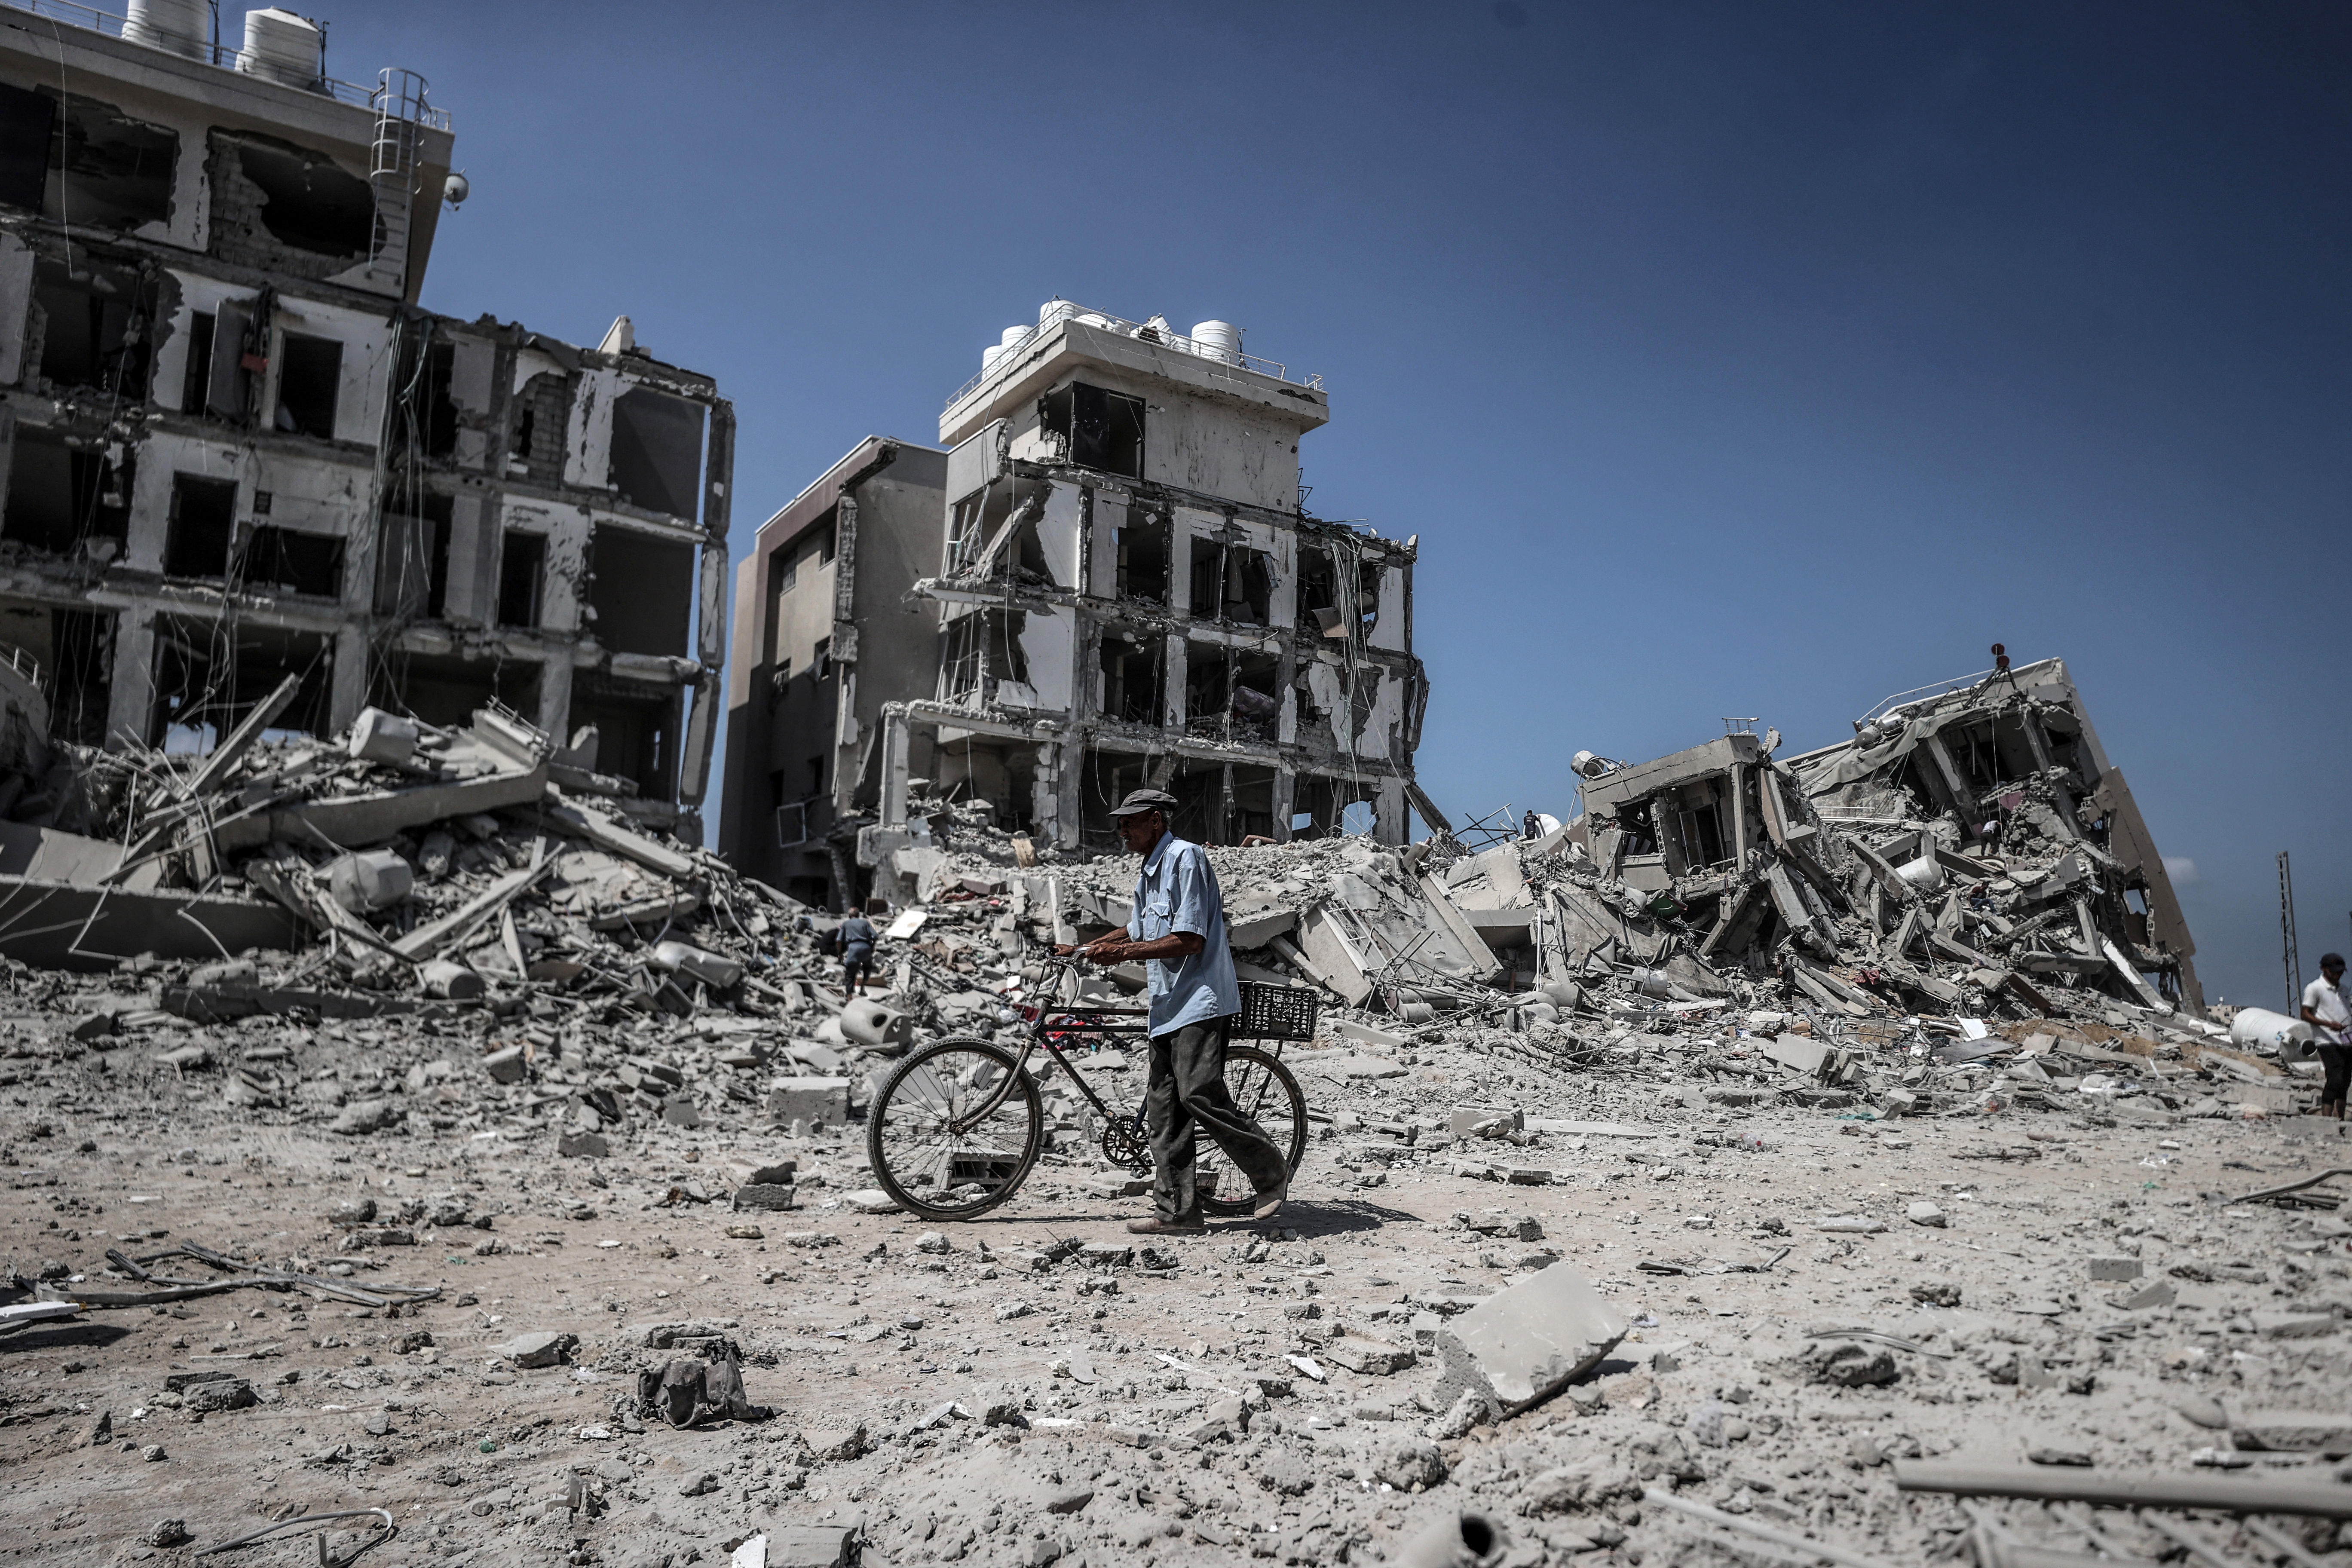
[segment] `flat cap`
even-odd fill
[[[1163,791],[1149,788],[1140,788],[1129,793],[1109,814],[1115,816],[1124,816],[1157,810],[1164,813],[1175,810],[1179,804],[1172,795]]]

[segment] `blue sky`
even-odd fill
[[[411,66],[452,113],[474,197],[444,221],[425,302],[593,342],[624,311],[653,353],[715,374],[738,408],[737,527],[746,532],[866,433],[935,440],[937,411],[997,333],[1058,294],[1122,316],[1239,321],[1251,350],[1326,376],[1334,418],[1301,448],[1316,510],[1423,540],[1415,627],[1435,688],[1419,767],[1449,811],[1569,805],[1574,750],[1643,758],[1704,741],[1726,714],[1759,715],[1800,748],[1831,742],[1885,693],[1986,668],[1988,645],[2067,658],[2167,854],[2196,865],[2182,889],[2210,995],[2280,1005],[2275,853],[2293,851],[2305,954],[2352,941],[2352,742],[2346,724],[2347,446],[2352,15],[2339,5],[455,5],[329,11],[334,74]]]

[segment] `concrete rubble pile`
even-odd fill
[[[1318,992],[1319,1026],[1281,1052],[1306,1089],[1311,1141],[1279,1217],[1144,1247],[1118,1228],[1145,1200],[1057,1069],[1040,1061],[1050,1128],[1036,1175],[984,1222],[927,1228],[875,1189],[858,1113],[895,1059],[934,1037],[1017,1033],[1049,978],[1048,950],[1125,920],[1134,858],[1081,858],[1003,829],[992,802],[911,791],[908,831],[871,855],[878,973],[867,994],[844,994],[822,913],[666,837],[551,738],[495,708],[446,732],[372,711],[334,742],[228,734],[207,758],[77,759],[68,801],[0,882],[9,925],[0,1160],[13,1381],[0,1395],[0,1458],[20,1466],[16,1505],[64,1549],[215,1547],[257,1528],[319,1531],[339,1562],[382,1533],[359,1510],[382,1505],[417,1553],[468,1562],[1005,1563],[1699,1563],[1756,1560],[2007,1563],[2152,1560],[2233,1528],[2181,1510],[2235,1510],[2247,1561],[2352,1561],[2352,1426],[2344,1418],[2352,1231],[2338,1216],[2341,1124],[2303,1116],[2305,1038],[2251,1011],[2211,1023],[2114,784],[2044,775],[1940,807],[1894,727],[1805,758],[1742,734],[1651,764],[1587,763],[1579,812],[1514,840],[1321,838],[1211,847],[1244,979]],[[2018,716],[2010,697],[1978,688],[1918,702],[1910,720],[1964,759],[1967,715]],[[1117,1104],[1139,1094],[1139,1053],[1105,1043],[1083,1070]],[[83,1506],[110,1465],[145,1483],[130,1515]],[[1116,1005],[1144,983],[1133,969],[1084,972],[1077,993]]]

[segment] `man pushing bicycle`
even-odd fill
[[[1234,1103],[1224,1081],[1226,1041],[1242,1000],[1228,943],[1222,893],[1203,847],[1174,837],[1167,818],[1179,803],[1165,792],[1139,788],[1112,811],[1128,848],[1142,857],[1129,926],[1079,947],[1058,947],[1055,952],[1108,966],[1141,960],[1147,966],[1150,1059],[1146,1110],[1154,1175],[1154,1214],[1127,1226],[1139,1235],[1199,1234],[1205,1230],[1195,1173],[1195,1131],[1204,1129],[1255,1187],[1256,1218],[1271,1218],[1287,1198],[1287,1161],[1264,1130]]]

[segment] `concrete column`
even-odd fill
[[[1374,837],[1377,842],[1391,846],[1402,846],[1407,842],[1404,787],[1401,778],[1391,775],[1381,778],[1375,806]]]
[[[331,733],[344,731],[352,723],[366,702],[368,666],[368,639],[364,626],[347,623],[335,633],[333,658],[331,678],[328,723]]]
[[[559,748],[570,745],[572,728],[570,719],[573,675],[572,662],[567,653],[549,659],[541,667],[540,697],[536,723],[551,736]],[[703,694],[698,692],[696,700],[699,703]]]
[[[885,827],[903,827],[908,817],[909,722],[906,714],[892,705],[883,710],[881,783],[878,825]]]
[[[110,751],[146,743],[153,703],[154,639],[152,610],[131,607],[120,613],[115,628],[106,744]]]
[[[1082,787],[1086,774],[1088,750],[1083,731],[1072,731],[1060,742],[1061,761],[1057,770],[1058,805],[1056,847],[1074,852],[1081,847],[1083,829]]]
[[[1272,787],[1274,826],[1272,837],[1278,842],[1289,842],[1292,836],[1292,818],[1295,814],[1294,803],[1296,774],[1290,767],[1278,763],[1275,771]],[[1286,687],[1286,705],[1288,700],[1288,692]]]
[[[1188,670],[1188,644],[1182,635],[1170,635],[1166,640],[1166,657],[1163,675],[1164,726],[1180,735],[1183,733],[1188,721],[1186,708],[1186,685]]]

